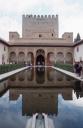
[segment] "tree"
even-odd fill
[[[77,33],[77,36],[74,40],[75,43],[81,40],[80,35],[81,34]]]

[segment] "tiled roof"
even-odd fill
[[[9,46],[9,44],[4,40],[0,38],[0,43],[5,44],[3,45]]]

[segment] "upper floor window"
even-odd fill
[[[77,52],[79,52],[79,47],[77,45]]]
[[[6,51],[6,47],[4,45],[4,51]]]
[[[70,38],[70,35],[68,35],[68,38]]]
[[[12,33],[12,38],[14,38],[14,35]]]

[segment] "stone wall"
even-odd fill
[[[72,47],[10,47],[9,52],[9,57],[11,62],[14,62],[19,63],[19,58],[19,56],[21,60],[23,57],[23,60],[21,61],[20,62],[24,61],[22,62],[28,63],[26,62],[33,63],[29,61],[32,60],[34,65],[36,64],[37,52],[39,50],[44,51],[45,66],[46,65],[47,65],[51,63],[52,60],[52,64],[56,63],[57,61],[61,61],[62,59],[62,63],[66,63],[67,62],[72,63],[73,61],[73,51]],[[11,54],[12,52],[13,54],[13,55]],[[32,59],[29,58],[32,57]]]
[[[83,43],[81,44],[80,44],[74,47],[74,60],[75,62],[78,61],[76,62],[83,61]]]
[[[7,64],[8,62],[8,46],[7,46],[4,44],[0,42],[0,64]]]
[[[50,16],[52,15],[47,16],[46,14],[46,16],[40,15],[42,16],[38,15],[39,16],[33,15],[35,16],[31,15],[23,15],[22,18],[22,37],[25,38],[45,38],[43,39],[48,38],[58,38],[58,32],[59,34],[58,29],[58,15],[54,16],[55,15]]]

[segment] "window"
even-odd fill
[[[52,36],[53,38],[53,34],[52,32]]]
[[[4,50],[5,52],[6,48],[4,45]]]
[[[2,64],[4,64],[4,54],[2,54]]]
[[[70,35],[68,35],[68,38],[70,38]]]
[[[77,52],[79,52],[79,47],[77,45]]]
[[[12,33],[11,37],[14,38],[14,35]]]
[[[42,37],[41,33],[40,35],[39,33],[39,37]]]

